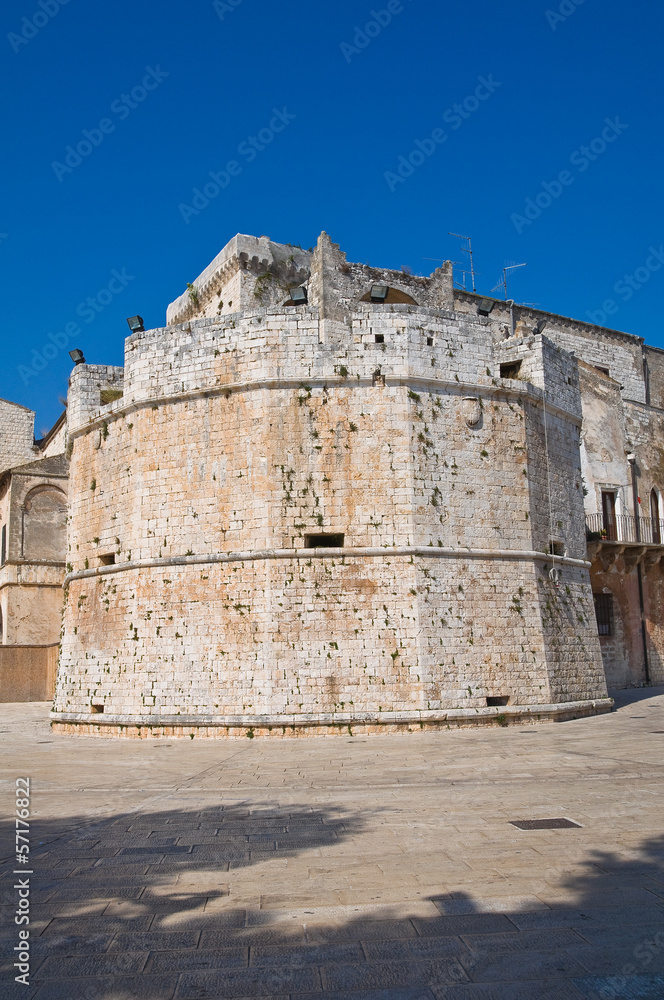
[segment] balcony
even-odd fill
[[[631,515],[617,515],[606,524],[602,513],[586,515],[586,534],[589,558],[594,561],[598,556],[604,569],[607,570],[622,555],[627,573],[638,564],[642,564],[646,571],[658,564],[664,555],[664,520],[657,520],[647,517],[635,517]]]
[[[586,535],[588,541],[617,542],[632,544],[661,545],[664,538],[664,520],[654,520],[648,517],[625,515],[615,516],[613,524],[605,524],[603,513],[586,515]]]

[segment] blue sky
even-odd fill
[[[506,263],[528,263],[511,275],[510,296],[567,316],[599,319],[607,299],[614,303],[604,322],[664,348],[664,324],[659,307],[664,287],[664,215],[660,185],[663,154],[661,61],[664,9],[652,3],[627,6],[614,0],[544,2],[472,0],[460,5],[414,0],[267,3],[263,0],[112,1],[5,0],[1,16],[4,141],[0,155],[4,204],[0,220],[0,260],[4,280],[0,395],[36,410],[38,436],[58,417],[71,366],[67,350],[81,346],[89,362],[122,364],[126,317],[140,312],[148,327],[164,325],[166,307],[238,231],[310,247],[324,228],[353,260],[429,273],[437,258],[464,261],[461,245],[448,231],[472,236],[479,292],[491,293]],[[231,162],[237,164],[224,189],[191,212],[193,195]]]

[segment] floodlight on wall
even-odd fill
[[[291,301],[295,305],[302,305],[307,304],[308,298],[307,289],[301,285],[290,290]]]
[[[144,332],[144,322],[141,316],[137,315],[126,319],[130,329],[132,333],[140,332]]]
[[[483,298],[479,303],[477,311],[480,316],[488,316],[491,312],[495,304],[494,300]]]
[[[75,365],[85,364],[86,362],[83,352],[79,349],[75,349],[69,352],[69,356]]]
[[[371,303],[384,303],[387,298],[389,290],[388,286],[381,284],[375,284],[371,286],[370,297]]]

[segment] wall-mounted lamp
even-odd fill
[[[83,353],[80,349],[75,349],[69,352],[69,356],[75,365],[83,364],[87,363]]]
[[[133,317],[127,318],[127,322],[130,329],[132,333],[140,332],[144,332],[144,322],[141,316],[138,315]]]
[[[488,316],[491,312],[495,304],[494,300],[483,298],[478,305],[477,311],[479,316]]]
[[[295,305],[302,305],[307,304],[308,298],[307,289],[301,285],[290,290],[291,301]]]
[[[371,303],[384,303],[387,298],[389,290],[388,286],[381,284],[375,284],[371,286],[370,297]]]

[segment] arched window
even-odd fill
[[[659,497],[657,491],[653,488],[650,495],[650,511],[652,531],[652,542],[658,545],[662,545],[662,537],[664,525],[662,522]]]
[[[35,488],[28,494],[23,505],[22,557],[27,560],[51,560],[64,561],[66,557],[66,530],[67,500],[65,494],[58,488],[48,485],[43,485]]]
[[[408,294],[398,289],[387,286],[375,285],[361,297],[360,302],[377,302],[381,304],[408,304],[417,305],[418,303]],[[372,293],[372,289],[387,288],[387,292],[384,298],[377,298]]]

